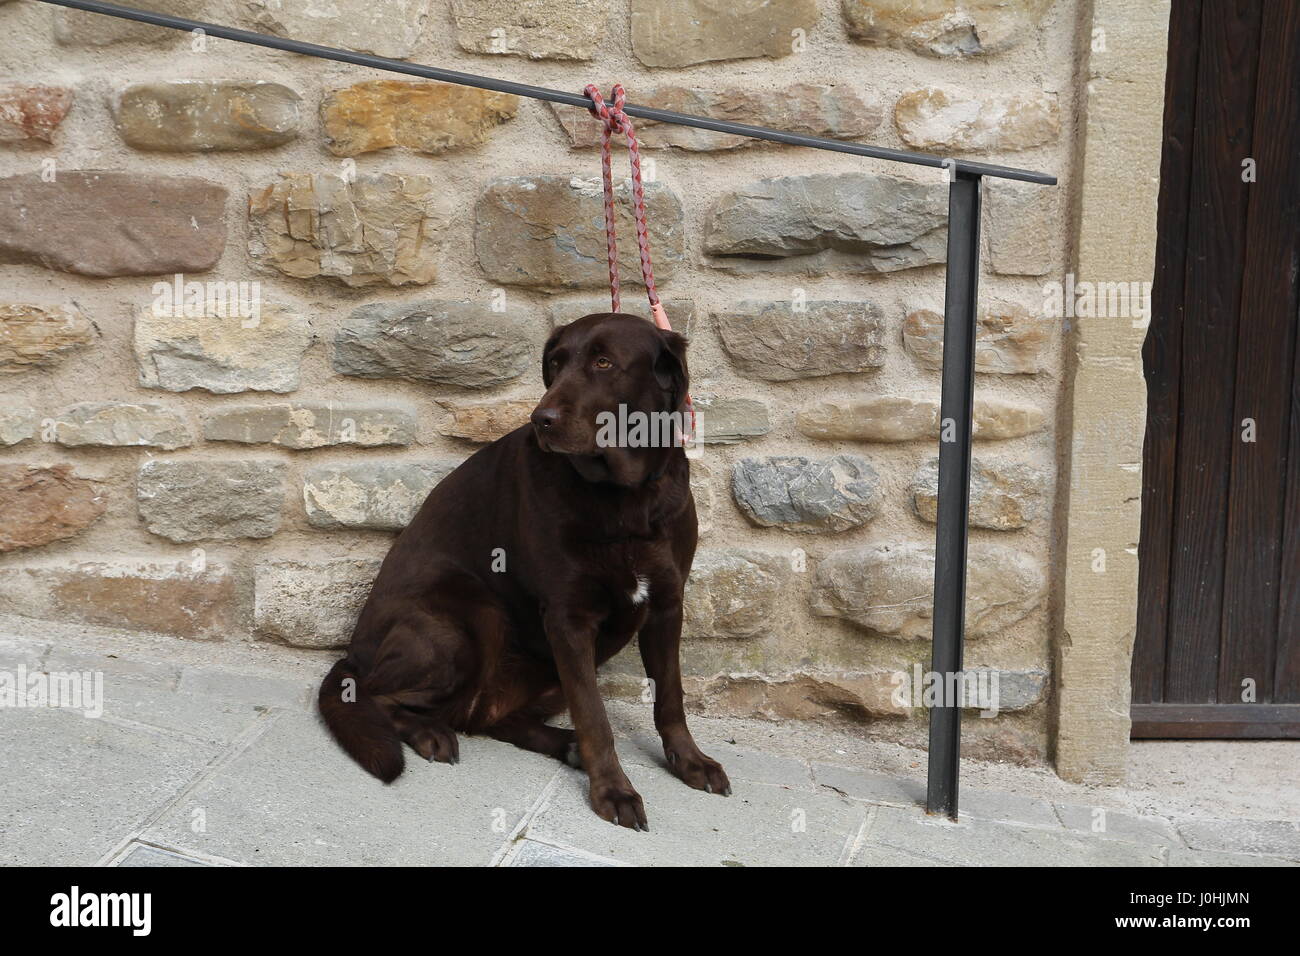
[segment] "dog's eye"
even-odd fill
[[[607,357],[601,356],[595,359],[594,365],[598,369],[606,370],[613,367],[611,362]]]

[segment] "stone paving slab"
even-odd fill
[[[1159,846],[1180,847],[1182,842],[1171,823],[1162,817],[1132,814],[1112,809],[1073,805],[1055,804],[1055,810],[1065,828],[1080,835],[1097,835],[1105,838]]]
[[[920,810],[881,806],[874,808],[864,841],[852,861],[857,866],[901,866],[908,867],[946,865],[977,866],[1164,866],[1163,848],[1083,836],[1060,829],[1014,826],[974,819],[956,823],[929,817]]]
[[[317,688],[315,684],[302,681],[260,676],[210,667],[187,667],[181,674],[178,690],[183,694],[212,696],[232,700],[242,701],[264,707],[281,707],[292,710],[307,711],[313,710]]]
[[[50,645],[19,639],[0,638],[0,668],[8,670],[16,670],[19,664],[31,670],[39,667],[42,660],[50,651]]]
[[[195,779],[219,755],[217,744],[179,738],[144,727],[132,727],[55,709],[0,709],[0,740],[4,741],[0,764],[3,768],[3,784],[0,788],[0,862],[9,865],[87,865],[95,863]]]
[[[977,820],[1014,823],[1054,828],[1061,826],[1060,821],[1050,803],[1044,800],[1012,794],[964,789],[960,795],[960,811],[962,816]]]
[[[29,672],[100,673],[103,680],[103,720],[143,725],[219,743],[228,743],[256,720],[267,707],[242,701],[229,694],[222,697],[180,689],[181,670],[175,666],[132,659],[106,652],[54,647],[23,641],[0,640],[0,669],[11,670],[22,664]],[[259,683],[255,677],[250,683],[254,690],[244,696],[257,699]],[[264,694],[265,699],[275,699],[274,695]]]
[[[589,854],[567,847],[558,847],[528,839],[519,840],[517,847],[504,865],[512,867],[617,867],[625,865],[614,860]]]
[[[258,720],[267,709],[253,704],[198,696],[138,683],[122,682],[106,676],[104,687],[104,720],[129,722],[224,745],[232,742]]]
[[[815,761],[812,765],[812,774],[818,785],[843,794],[851,798],[879,804],[903,807],[923,806],[925,802],[925,784],[921,780],[883,775]],[[966,797],[963,793],[962,799],[963,805]]]
[[[1171,867],[1296,867],[1298,863],[1279,857],[1239,853],[1191,850],[1184,847],[1175,847],[1170,850],[1167,865]]]
[[[148,661],[143,661],[99,651],[89,651],[73,648],[52,647],[43,660],[42,666],[45,671],[82,672],[102,672],[106,683],[150,684],[175,690],[180,677],[180,668],[170,664]]]
[[[696,739],[701,749],[722,764],[730,779],[808,790],[816,790],[809,766],[803,761],[780,755],[768,754],[739,747],[728,741],[700,733]],[[622,763],[662,769],[667,774],[668,769],[660,740],[656,737],[638,735],[616,741],[616,750]]]
[[[923,781],[862,772],[853,769],[816,762],[813,766],[814,777],[820,785],[842,793],[849,797],[881,805],[905,808],[923,808],[926,801],[926,789]],[[960,814],[963,819],[1010,822],[1028,825],[1056,828],[1062,825],[1051,804],[1044,800],[1012,794],[963,789],[960,795]]]
[[[127,852],[114,865],[122,867],[204,867],[210,864],[166,850],[137,843],[132,845]]]
[[[1272,855],[1300,861],[1300,825],[1287,821],[1230,820],[1226,821],[1182,821],[1177,826],[1188,847],[1194,850],[1207,850],[1219,852],[1243,852]]]
[[[525,835],[626,863],[644,865],[753,866],[757,865],[832,866],[840,862],[865,819],[865,807],[830,793],[818,793],[733,780],[733,796],[725,797],[691,789],[664,770],[627,763],[624,770],[644,800],[651,833],[639,832],[616,826],[598,818],[589,807],[586,776],[565,767],[546,804],[528,824]]]
[[[478,738],[461,739],[461,762],[455,766],[426,763],[407,750],[407,771],[389,787],[366,774],[339,749],[314,716],[286,712],[275,717],[265,733],[211,776],[142,835],[151,842],[247,864],[280,865],[486,865],[561,767],[556,761],[494,741]],[[191,825],[197,809],[203,813],[204,831],[195,833]]]

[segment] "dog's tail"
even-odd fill
[[[330,731],[342,748],[368,772],[389,784],[400,775],[404,768],[404,759],[400,737],[391,721],[375,699],[361,690],[360,682],[345,658],[336,663],[322,683],[318,697],[319,709]]]

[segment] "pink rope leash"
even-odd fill
[[[604,212],[612,312],[621,312],[621,298],[616,233],[616,224],[611,141],[614,133],[626,135],[632,174],[633,215],[643,279],[654,322],[658,328],[671,332],[671,326],[656,289],[649,242],[642,171],[639,145],[631,118],[622,110],[626,100],[625,88],[618,83],[612,87],[613,105],[608,105],[596,85],[588,84],[583,91],[592,102],[590,111],[601,123],[601,158],[604,199]],[[694,405],[688,393],[685,400],[690,417],[690,436],[682,436],[683,440],[694,441],[697,435]]]

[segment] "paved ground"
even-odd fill
[[[653,832],[637,833],[610,826],[589,811],[582,773],[488,739],[463,739],[459,766],[429,765],[408,754],[408,772],[388,788],[361,774],[331,743],[311,710],[314,682],[329,658],[306,661],[269,647],[197,645],[12,620],[0,621],[0,671],[103,671],[105,714],[95,719],[64,708],[0,708],[0,863],[153,866],[290,864],[635,865],[987,865],[1300,866],[1300,742],[1233,744],[1148,744],[1134,747],[1132,783],[1127,789],[1068,786],[1045,770],[968,762],[963,769],[963,820],[957,824],[930,819],[920,807],[924,754],[871,741],[866,732],[841,733],[753,721],[695,720],[696,737],[729,771],[735,791],[730,799],[692,791],[667,774],[644,707],[622,703],[611,707],[624,765],[645,801]]]

